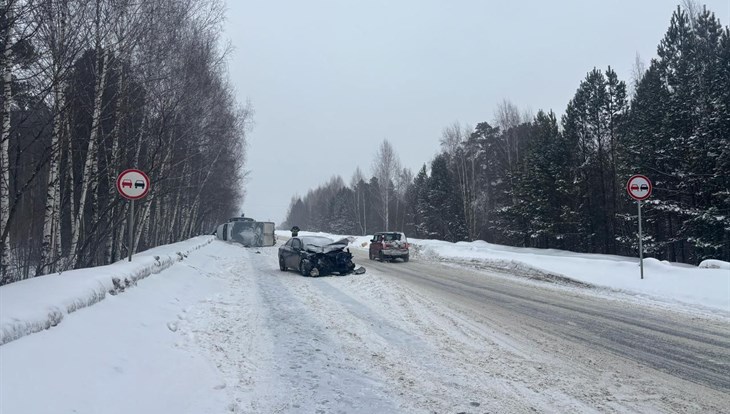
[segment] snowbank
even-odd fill
[[[639,258],[610,255],[578,253],[552,249],[521,248],[491,244],[483,241],[453,243],[436,240],[409,239],[412,247],[411,257],[417,259],[446,261],[494,270],[498,270],[525,277],[572,284],[586,284],[604,287],[638,296],[644,296],[667,303],[680,303],[694,305],[730,312],[730,263],[718,260],[707,260],[696,266],[644,258],[644,280],[640,278]],[[367,249],[371,236],[350,237],[353,248]],[[315,234],[337,238],[344,237],[322,233],[299,232],[302,234]],[[281,230],[278,235],[288,237],[290,232]]]
[[[408,239],[412,246],[412,257],[424,260],[440,260],[506,272],[530,278],[573,284],[589,284],[649,297],[667,302],[685,303],[730,312],[730,263],[717,260],[706,260],[698,267],[646,258],[644,262],[644,280],[640,279],[638,259],[619,256],[577,253],[550,249],[520,248],[490,244],[483,241],[453,243],[435,240]],[[137,280],[166,269],[192,251],[210,243],[214,236],[200,236],[189,240],[155,248],[136,254],[131,263],[125,260],[106,266],[76,270],[29,279],[0,287],[0,345],[29,334],[53,327],[62,321],[65,315],[103,300],[107,294],[116,294],[135,284]],[[353,248],[366,250],[371,236],[349,237]],[[321,235],[338,239],[346,236],[307,232],[299,234]],[[290,237],[289,231],[277,231],[278,236]]]
[[[726,262],[718,260],[710,259],[701,262],[699,265],[700,268],[717,269],[721,269],[730,270],[730,262]]]
[[[453,243],[431,240],[414,240],[423,255],[447,259],[458,259],[492,264],[498,267],[513,262],[520,262],[530,267],[566,277],[581,282],[660,299],[670,302],[679,302],[730,311],[730,271],[723,269],[719,263],[714,268],[700,267],[648,258],[644,259],[644,280],[640,276],[639,258],[609,255],[577,253],[550,249],[517,248],[490,244],[482,241]]]
[[[168,268],[185,257],[188,253],[212,242],[214,236],[201,236],[181,242],[157,247],[134,255],[131,263],[126,258],[110,265],[76,270],[42,276],[13,283],[0,287],[0,345],[30,334],[55,326],[60,323],[65,315],[103,300],[107,294],[116,294],[135,284],[139,280]]]

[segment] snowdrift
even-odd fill
[[[189,253],[211,243],[215,236],[200,236],[181,242],[157,247],[134,255],[131,263],[126,258],[110,265],[76,270],[42,276],[13,283],[0,287],[0,345],[4,344],[27,335],[58,325],[63,319],[65,315],[99,302],[105,298],[107,294],[115,295],[135,285],[137,281],[167,269],[175,263],[184,259]]]
[[[730,312],[730,263],[718,260],[705,260],[699,266],[663,261],[652,258],[644,258],[644,280],[640,279],[639,258],[612,255],[580,253],[553,249],[545,249],[514,247],[488,243],[484,241],[462,242],[453,243],[444,241],[409,238],[412,260],[432,260],[483,269],[505,272],[511,275],[566,285],[605,288],[626,293],[634,297],[657,300],[666,304],[680,304],[700,307],[713,313],[717,311]],[[351,248],[367,250],[371,236],[350,237]],[[299,235],[308,234],[339,238],[347,236],[301,231]],[[286,231],[277,231],[278,236],[287,237],[291,234]]]

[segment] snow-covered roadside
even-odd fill
[[[239,341],[209,341],[208,347],[223,357],[217,358],[230,373],[243,365],[247,386],[232,387],[243,412],[368,412],[396,413],[469,412],[687,412],[689,407],[705,407],[712,412],[718,405],[718,393],[682,385],[651,370],[637,372],[635,363],[558,335],[550,328],[542,331],[531,322],[492,303],[467,304],[439,291],[427,291],[383,270],[410,267],[418,263],[371,266],[360,256],[358,263],[369,268],[363,275],[304,278],[294,271],[280,272],[276,266],[276,249],[266,248],[259,254],[250,254],[242,279],[249,279],[247,289],[232,288],[226,301],[227,321],[219,319],[221,332],[240,330],[233,327],[249,324],[241,333],[246,348],[238,348]],[[247,315],[256,314],[257,323],[232,323],[235,315]],[[258,290],[258,302],[251,302],[235,292]],[[290,390],[285,396],[276,390]]]
[[[215,240],[159,274],[140,281],[138,287],[67,316],[62,325],[0,345],[0,413],[223,413],[292,413],[573,412],[717,412],[724,401],[722,393],[648,369],[638,369],[634,362],[541,327],[541,318],[533,320],[479,299],[467,302],[450,296],[446,291],[423,289],[381,269],[409,267],[420,263],[372,265],[364,275],[306,278],[293,271],[283,272],[277,267],[276,247],[253,249]],[[528,296],[538,296],[543,289],[533,287]]]
[[[621,256],[577,253],[551,249],[520,248],[490,244],[482,241],[452,243],[443,241],[415,239],[409,239],[413,250],[413,256],[421,260],[435,260],[477,266],[533,278],[554,279],[565,278],[614,290],[644,295],[654,300],[669,304],[698,305],[706,309],[730,312],[730,263],[715,260],[706,262],[700,267],[644,258],[644,280],[640,278],[639,259]],[[351,237],[351,247],[364,250],[368,248],[370,236]],[[301,235],[308,234],[324,235],[336,239],[347,236],[320,233],[299,232]],[[278,235],[285,237],[291,236],[289,231],[277,231]]]
[[[0,414],[68,413],[91,414],[161,413],[190,414],[231,412],[235,410],[235,405],[215,364],[201,352],[197,339],[201,331],[186,329],[202,307],[206,308],[215,302],[216,295],[227,288],[227,281],[239,276],[235,271],[241,260],[243,247],[221,243],[209,244],[207,237],[203,248],[192,253],[182,261],[174,261],[166,270],[138,282],[138,286],[120,295],[110,296],[93,306],[81,309],[67,316],[60,326],[30,335],[0,346]],[[199,244],[192,242],[165,247],[171,256]],[[208,321],[199,323],[205,329]]]
[[[585,397],[576,398],[573,384],[579,383],[585,388],[585,378],[569,368],[557,387],[545,385],[556,383],[552,369],[560,367],[504,335],[462,320],[463,316],[441,306],[439,301],[415,293],[381,272],[370,270],[365,274],[336,277],[305,278],[293,271],[281,272],[276,265],[276,248],[243,251],[243,259],[228,274],[226,288],[205,303],[188,310],[187,317],[179,326],[180,335],[193,337],[223,373],[225,388],[235,402],[234,410],[246,413],[376,413],[489,412],[542,412],[591,411],[592,406],[601,406],[605,397],[596,391]]]
[[[192,252],[210,243],[214,236],[199,236],[182,242],[157,247],[134,255],[132,263],[125,259],[110,265],[76,270],[33,278],[0,287],[0,345],[30,334],[58,325],[67,314],[101,301],[109,294],[114,295],[136,284],[139,280],[166,269]]]
[[[414,412],[409,410],[399,410],[389,389],[384,386],[382,379],[367,372],[367,367],[355,363],[359,356],[350,354],[341,344],[341,338],[333,336],[334,328],[318,317],[325,310],[313,304],[304,292],[309,284],[327,279],[304,278],[297,272],[281,272],[276,265],[276,246],[258,249],[242,249],[239,260],[226,277],[226,287],[206,303],[189,310],[187,319],[179,326],[182,335],[194,334],[197,342],[221,370],[227,390],[235,402],[235,410],[246,413],[381,413]],[[215,242],[213,247],[224,242]]]

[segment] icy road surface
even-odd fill
[[[0,346],[0,413],[338,413],[637,412],[725,412],[730,405],[730,330],[727,318],[643,306],[608,293],[496,275],[468,267],[448,266],[415,257],[408,263],[378,263],[357,251],[356,262],[368,268],[364,275],[306,278],[294,272],[280,272],[276,257],[277,248],[248,249],[216,240],[165,271],[140,281],[137,287],[67,316],[60,326]]]

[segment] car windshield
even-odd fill
[[[306,236],[301,238],[302,241],[305,246],[307,245],[324,246],[326,245],[334,242],[335,241],[331,239],[326,237],[320,236]]]

